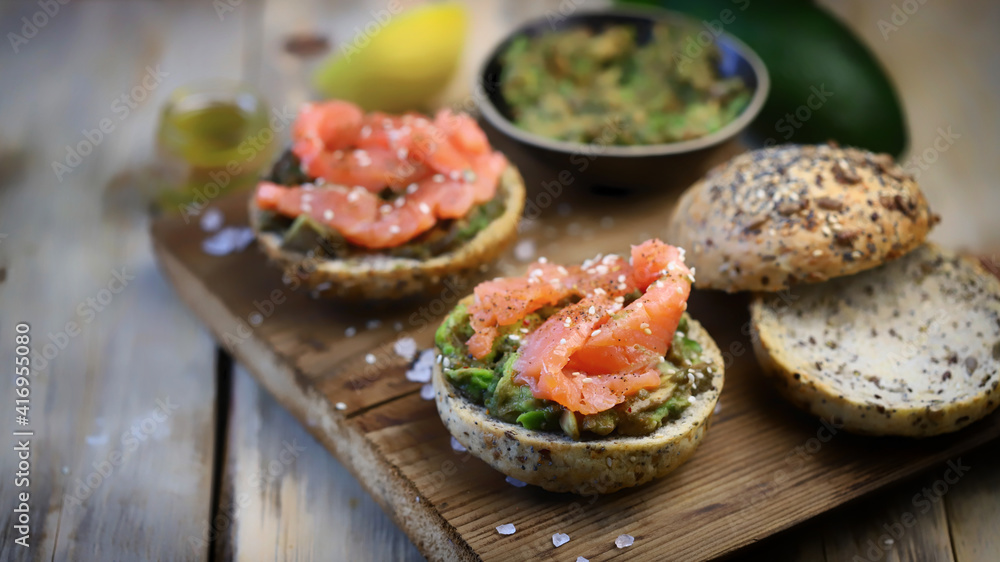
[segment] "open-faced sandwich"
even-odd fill
[[[376,112],[365,115],[358,107],[343,100],[304,105],[292,128],[292,148],[276,163],[269,178],[259,184],[250,204],[250,220],[263,250],[289,274],[303,277],[305,286],[325,296],[389,299],[430,291],[449,275],[464,275],[493,260],[514,238],[524,202],[524,185],[517,171],[501,154],[492,150],[483,132],[469,115],[442,110],[432,120],[416,113],[394,116]]]
[[[523,277],[495,279],[481,284],[450,313],[435,335],[441,359],[433,378],[437,408],[450,433],[473,454],[507,475],[554,492],[609,493],[663,476],[688,459],[704,435],[723,385],[723,360],[715,343],[702,327],[685,313],[693,275],[683,262],[683,251],[653,239],[632,248],[631,259],[610,255],[594,258],[579,266],[564,267],[539,259]]]
[[[729,291],[755,291],[751,306],[751,329],[757,358],[783,395],[799,407],[855,433],[922,437],[959,430],[1000,407],[1000,283],[975,262],[924,242],[936,220],[914,179],[888,156],[848,147],[790,145],[749,152],[722,165],[684,193],[667,231],[690,249],[690,261],[698,268],[698,286]]]

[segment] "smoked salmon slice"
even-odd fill
[[[471,116],[441,110],[433,120],[415,113],[394,116],[378,112],[366,114],[350,102],[334,101],[304,105],[292,127],[292,151],[298,158],[305,173],[315,179],[314,183],[297,186],[282,186],[269,182],[260,182],[255,196],[258,207],[293,218],[305,214],[339,232],[350,243],[369,249],[391,248],[405,243],[434,227],[439,220],[457,219],[466,216],[474,206],[488,202],[495,197],[500,176],[508,164],[502,153],[492,151],[485,135]],[[395,194],[389,200],[384,197],[386,188]]]
[[[572,411],[587,414],[601,412],[623,402],[638,390],[659,388],[660,375],[656,367],[664,359],[686,306],[693,278],[692,273],[684,264],[681,250],[654,239],[632,248],[631,264],[616,256],[609,256],[572,268],[556,266],[543,261],[534,263],[525,277],[493,280],[476,286],[474,303],[469,308],[474,334],[466,344],[473,355],[481,358],[490,352],[499,326],[510,325],[542,307],[579,297],[578,301],[567,304],[523,339],[514,367],[516,383],[528,385],[536,398],[552,400]],[[638,298],[624,306],[625,295],[634,295],[635,290],[642,292]]]

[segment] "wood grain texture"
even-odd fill
[[[140,203],[147,182],[140,169],[150,156],[158,108],[172,89],[185,82],[208,76],[237,76],[243,38],[238,18],[221,23],[205,3],[95,2],[65,4],[16,54],[6,42],[0,56],[4,79],[0,84],[2,175],[0,191],[0,230],[8,235],[0,244],[1,351],[5,371],[13,362],[13,328],[17,321],[30,322],[36,351],[50,345],[47,364],[35,362],[30,426],[35,430],[31,493],[31,549],[25,552],[13,544],[11,521],[12,477],[0,481],[5,508],[0,515],[1,559],[206,559],[208,547],[179,551],[182,540],[200,536],[208,521],[214,435],[213,342],[191,314],[179,306],[151,260],[146,210]],[[4,32],[41,9],[36,3],[3,3]],[[79,162],[58,177],[52,162],[66,162],[68,144],[83,153]],[[13,417],[12,377],[0,378],[6,411]],[[4,474],[13,474],[9,436],[0,463]],[[110,132],[82,132],[96,130],[104,118],[114,127]],[[65,329],[73,321],[81,331]]]
[[[354,311],[286,290],[255,249],[222,257],[204,255],[199,246],[205,234],[168,220],[154,225],[157,253],[183,300],[193,307],[219,338],[254,312],[254,301],[277,290],[283,292],[283,301],[231,350],[297,418],[307,423],[312,412],[321,411],[320,422],[309,429],[355,474],[429,557],[501,558],[511,556],[547,559],[564,556],[567,549],[553,550],[550,538],[555,531],[571,534],[573,551],[587,557],[653,559],[667,549],[684,559],[710,558],[749,544],[999,435],[1000,416],[993,416],[958,435],[920,441],[866,439],[845,435],[791,409],[762,382],[741,327],[747,322],[744,298],[699,291],[689,306],[732,359],[718,418],[693,460],[668,478],[645,487],[599,498],[580,498],[510,487],[501,476],[476,459],[454,453],[433,405],[416,394],[420,385],[402,379],[402,361],[390,349],[395,321],[405,322],[403,331],[427,345],[434,320],[423,320],[418,307],[447,311],[447,299],[385,309]],[[625,214],[615,208],[631,202],[601,199],[566,192],[538,224],[527,224],[523,238],[534,240],[539,255],[566,262],[627,247],[628,243],[659,234],[676,193],[668,190]],[[244,200],[238,195],[218,203],[227,217],[238,223]],[[613,540],[620,533],[631,533],[639,540],[627,552],[614,549]],[[345,328],[364,324],[377,319],[380,325],[358,337],[344,338]],[[523,530],[503,538],[493,528],[512,521]],[[525,267],[507,258],[498,267],[514,271]],[[606,219],[614,215],[622,221],[613,230]],[[652,498],[670,498],[668,510]],[[341,412],[331,406],[338,401],[348,406]],[[561,205],[568,205],[573,212],[560,214]]]
[[[219,559],[256,560],[421,560],[420,554],[344,467],[314,440],[298,422],[255,382],[242,367],[237,366],[234,375],[230,430],[227,437],[226,474],[221,511],[220,540],[230,544],[218,546],[232,550]]]

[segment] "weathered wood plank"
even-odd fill
[[[568,532],[582,555],[620,556],[611,543],[620,531],[643,538],[626,553],[634,559],[653,558],[667,548],[685,558],[713,557],[774,533],[995,436],[1000,432],[1000,417],[994,416],[961,434],[926,440],[872,440],[837,433],[786,405],[759,377],[747,338],[739,328],[747,322],[744,298],[698,291],[688,307],[732,358],[719,416],[695,457],[667,479],[579,506],[580,499],[509,487],[501,476],[476,459],[457,460],[432,403],[416,394],[419,384],[400,381],[401,368],[376,368],[377,379],[396,379],[398,386],[371,386],[349,391],[349,383],[368,363],[356,362],[347,370],[331,355],[308,363],[281,350],[301,348],[307,340],[320,342],[327,348],[349,347],[353,358],[379,351],[379,344],[366,348],[344,335],[345,326],[378,317],[379,312],[341,309],[323,322],[300,322],[321,306],[306,295],[291,293],[233,352],[295,416],[306,424],[317,411],[319,422],[310,429],[360,479],[428,555],[494,558],[505,555],[540,557],[563,556],[551,548],[551,533]],[[256,282],[235,281],[271,275],[256,249],[221,257],[197,257],[202,233],[161,221],[154,230],[159,254],[183,298],[193,306],[217,335],[232,326],[260,290]],[[658,234],[669,207],[670,193],[660,195],[664,203],[633,210],[626,225],[587,239],[568,230],[600,232],[603,212],[617,216],[613,199],[594,203],[567,193],[561,203],[573,204],[573,215],[564,217],[554,208],[545,218],[546,227],[557,229],[555,237],[537,236],[537,252],[560,262],[621,248],[641,237]],[[362,409],[335,410],[332,405],[352,394],[361,394]],[[492,528],[511,521],[524,530],[502,540]],[[245,204],[237,197],[218,202],[227,215]],[[651,497],[671,498],[669,514],[665,514]],[[389,315],[409,312],[402,304]],[[378,393],[378,400],[363,398],[370,391]],[[274,274],[271,288],[281,286]]]
[[[986,448],[966,458],[970,469],[967,475],[963,477],[945,497],[945,505],[955,559],[959,562],[986,562],[1000,559],[1000,449],[995,446]]]
[[[229,434],[227,438],[227,472],[220,531],[231,521],[235,524],[229,530],[233,557],[242,560],[272,559],[277,560],[418,560],[422,558],[407,538],[339,462],[307,433],[301,424],[260,388],[243,368],[236,366]]]
[[[47,354],[33,365],[31,427],[35,432],[32,458],[30,551],[15,550],[10,508],[0,513],[2,559],[206,559],[209,549],[178,550],[187,538],[200,536],[209,516],[214,414],[213,343],[189,312],[183,309],[156,269],[149,250],[148,223],[140,194],[147,187],[139,170],[150,155],[158,109],[172,88],[194,79],[239,74],[242,31],[238,18],[220,22],[208,3],[180,3],[95,1],[62,5],[38,30],[16,53],[6,41],[1,53],[0,111],[5,125],[0,130],[3,170],[0,176],[0,231],[8,235],[0,243],[0,308],[3,312],[0,347],[3,365],[13,364],[13,327],[18,320],[31,323],[35,351]],[[43,12],[37,3],[3,3],[4,32],[19,26],[19,19]],[[0,377],[6,412],[13,418],[12,377]],[[0,491],[6,506],[14,494],[13,479],[3,478]],[[9,447],[0,459],[3,474],[14,473]],[[68,145],[81,156],[67,158]],[[57,173],[52,162],[67,166]]]

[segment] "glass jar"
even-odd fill
[[[271,162],[277,145],[276,134],[270,125],[270,113],[261,96],[248,85],[233,81],[216,80],[182,87],[172,92],[161,111],[157,135],[157,150],[167,178],[166,185],[157,198],[161,209],[197,214],[212,201],[227,193],[253,186],[264,168]]]

